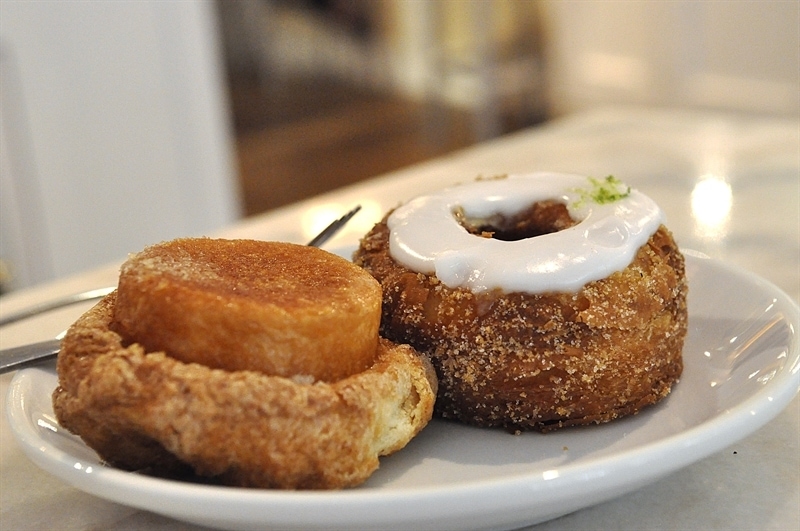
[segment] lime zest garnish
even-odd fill
[[[612,175],[608,175],[605,179],[600,179],[589,177],[590,189],[580,188],[573,190],[580,195],[580,199],[574,203],[574,208],[582,208],[588,200],[600,205],[612,203],[623,199],[629,196],[631,192],[631,188]]]

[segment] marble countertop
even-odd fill
[[[667,223],[681,246],[756,274],[779,288],[795,301],[800,300],[800,123],[796,120],[663,109],[607,108],[574,115],[534,128],[243,221],[220,232],[218,236],[306,242],[324,223],[358,203],[363,210],[328,246],[352,245],[387,209],[418,194],[479,176],[547,170],[599,176],[613,174],[656,200],[666,213]],[[755,433],[702,460],[628,494],[534,526],[538,530],[585,529],[800,529],[800,399],[796,396],[781,414]],[[11,434],[5,415],[0,426],[0,527],[7,529],[196,529],[193,525],[91,496],[46,473],[26,458]],[[0,317],[63,294],[115,284],[118,263],[0,298]],[[0,334],[0,347],[4,348],[55,336],[88,306],[80,305],[5,327]],[[0,376],[2,410],[13,373]]]

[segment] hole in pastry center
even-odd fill
[[[486,218],[476,218],[467,216],[461,208],[453,212],[457,220],[469,233],[486,238],[492,238],[504,241],[517,241],[555,232],[571,227],[577,223],[569,214],[566,205],[560,202],[552,200],[538,201],[522,211],[511,216],[507,216],[501,213],[496,213]]]

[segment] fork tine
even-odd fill
[[[334,221],[308,243],[307,246],[318,247],[322,245],[341,229],[361,208],[361,205],[358,205],[341,217]]]
[[[103,297],[115,289],[114,287],[105,287],[71,295],[52,301],[45,302],[34,306],[22,311],[17,312],[0,319],[0,327],[44,313],[69,305],[95,300]]]

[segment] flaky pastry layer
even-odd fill
[[[357,374],[332,383],[300,381],[253,371],[228,371],[179,361],[161,352],[148,352],[139,344],[126,344],[121,336],[110,328],[117,293],[112,293],[80,318],[67,332],[58,361],[59,385],[53,395],[54,410],[61,425],[80,436],[100,457],[116,467],[168,476],[189,472],[226,485],[296,489],[332,489],[359,485],[379,466],[378,457],[399,450],[426,425],[431,418],[437,383],[429,362],[410,347],[380,339],[374,364]]]

